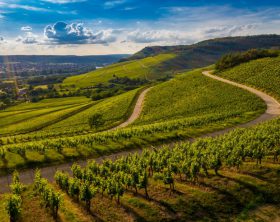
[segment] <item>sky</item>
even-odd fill
[[[132,54],[147,46],[189,44],[208,39],[219,37],[264,34],[280,34],[280,0],[153,0],[24,0],[0,0],[0,55],[45,55],[88,55],[111,54]]]

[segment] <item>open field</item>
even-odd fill
[[[115,76],[122,77],[137,78],[150,80],[154,80],[159,78],[166,77],[161,75],[163,73],[158,73],[153,71],[159,64],[171,58],[173,58],[176,56],[173,54],[162,54],[154,57],[150,57],[139,60],[118,63],[99,69],[95,71],[80,75],[69,77],[64,80],[63,86],[67,86],[74,85],[79,88],[91,86],[95,85],[99,83],[105,83],[111,79]]]

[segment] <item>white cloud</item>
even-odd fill
[[[119,32],[116,30],[110,30],[112,29],[99,31],[95,33],[90,29],[84,26],[84,24],[80,23],[76,23],[68,24],[64,22],[58,22],[53,25],[49,25],[45,27],[44,32],[44,34],[46,38],[50,43],[57,44],[107,44],[116,41],[116,37],[115,35]]]
[[[51,10],[43,8],[36,7],[27,5],[13,4],[6,3],[4,2],[0,2],[0,7],[3,7],[11,9],[23,9],[29,11],[36,11],[47,12],[51,11]]]
[[[39,40],[39,37],[31,32],[26,32],[24,36],[19,36],[16,38],[16,42],[20,42],[24,44],[34,44],[39,43],[38,38]]]
[[[23,26],[22,28],[21,26],[21,31],[28,31],[28,32],[32,31],[32,27],[28,26]]]
[[[248,34],[252,31],[256,29],[258,26],[255,24],[248,24],[244,25],[233,25],[221,26],[211,27],[207,29],[201,31],[204,36],[204,38],[221,37],[239,35],[244,35]]]
[[[183,44],[183,43],[187,44],[189,41],[190,36],[187,35],[187,33],[175,31],[161,30],[152,30],[146,31],[140,30],[136,30],[129,33],[128,32],[127,38],[126,40],[131,42],[138,43],[162,43],[171,44],[169,43],[178,44]]]
[[[43,2],[47,2],[55,4],[62,4],[75,3],[84,2],[88,0],[42,0]]]
[[[104,7],[107,9],[110,9],[122,4],[126,3],[126,0],[113,0],[111,1],[107,1],[104,3]]]

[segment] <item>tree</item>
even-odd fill
[[[20,217],[21,209],[22,202],[21,197],[15,194],[11,195],[7,202],[6,209],[10,217],[10,222],[13,222],[18,221],[19,217]]]
[[[95,128],[95,129],[105,124],[103,123],[105,122],[103,118],[102,114],[99,114],[97,113],[95,114],[88,118],[90,119],[88,121],[90,128]]]

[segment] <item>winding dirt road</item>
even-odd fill
[[[138,119],[141,113],[143,106],[143,102],[144,104],[145,97],[147,93],[152,87],[151,87],[142,91],[138,98],[133,111],[131,115],[126,121],[121,124],[117,126],[110,130],[113,130],[126,127],[127,126],[132,123],[137,119]]]
[[[247,123],[241,124],[237,126],[214,132],[203,135],[199,137],[213,137],[221,135],[234,129],[238,127],[247,127],[252,126],[265,121],[275,118],[280,115],[280,105],[278,101],[272,97],[256,89],[216,76],[212,75],[210,71],[206,71],[202,74],[208,77],[225,83],[233,85],[246,90],[258,96],[263,99],[267,106],[266,112],[254,120]],[[146,93],[151,89],[149,88],[142,92],[139,96],[132,114],[128,120],[116,127],[112,129],[112,130],[124,127],[130,124],[136,120],[140,116],[142,109]],[[53,181],[54,173],[55,175],[56,170],[61,170],[70,173],[70,168],[73,162],[68,162],[70,163],[66,163],[54,166],[45,167],[41,168],[41,172],[43,177],[47,178],[49,181]],[[106,156],[100,157],[95,159],[96,162],[101,162],[107,158],[114,160],[121,156],[124,156],[134,152],[142,152],[138,149],[133,149],[135,150],[124,151]],[[20,179],[22,183],[26,184],[30,184],[33,182],[34,174],[34,169],[29,169],[20,173]],[[9,185],[11,182],[11,174],[6,176],[0,176],[0,193],[9,192]],[[88,161],[82,160],[76,162],[82,166],[85,166]]]

